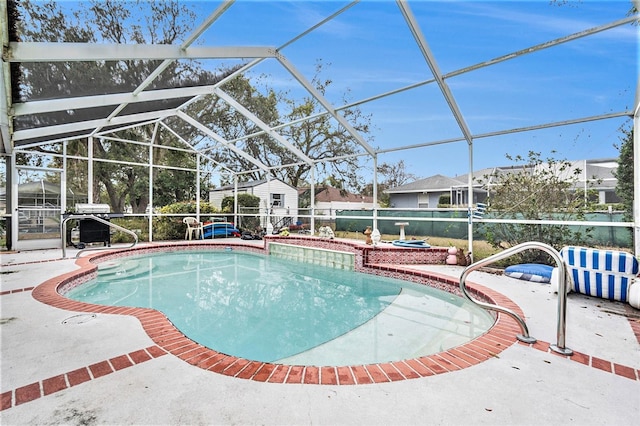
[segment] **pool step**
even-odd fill
[[[360,348],[360,353],[354,355],[360,363],[365,362],[374,363],[413,358],[440,352],[467,342],[472,339],[471,334],[476,336],[485,332],[486,328],[476,323],[478,319],[470,318],[469,311],[453,304],[439,312],[433,312],[433,304],[429,303],[430,297],[404,288],[388,307],[369,321],[345,334],[305,352],[276,361],[280,363],[293,364],[305,364],[312,360],[319,365],[353,365],[354,360],[349,359],[343,348]],[[403,348],[403,354],[398,354],[398,348]]]
[[[127,260],[120,260],[103,262],[98,265],[99,274],[101,278],[111,279],[116,278],[120,279],[123,278],[133,278],[149,272],[150,271],[150,267],[148,263],[137,259],[131,259]]]

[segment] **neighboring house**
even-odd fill
[[[468,175],[457,176],[452,178],[440,175],[434,176],[385,190],[390,196],[390,203],[392,208],[437,208],[440,195],[449,195],[453,206],[466,206],[468,197]],[[577,169],[581,171],[579,178],[575,185],[575,190],[595,190],[598,195],[598,204],[621,202],[615,191],[617,180],[613,174],[617,167],[617,159],[595,159],[593,160],[583,160],[571,162],[571,167],[564,172],[567,179],[573,176],[573,171]],[[486,201],[492,184],[492,176],[528,170],[533,174],[534,168],[519,165],[489,168],[473,172],[472,180],[473,196],[472,204]]]
[[[282,217],[286,216],[292,218],[293,222],[296,222],[298,203],[298,190],[282,181],[275,179],[270,180],[263,180],[248,182],[239,182],[237,186],[239,194],[246,193],[260,197],[260,213],[265,213],[269,208],[271,215]],[[225,197],[234,195],[234,185],[229,185],[211,190],[209,191],[209,202],[220,210],[222,201]]]
[[[605,159],[603,160],[586,160],[574,162],[574,167],[583,171],[580,180],[576,184],[576,189],[591,190],[598,192],[598,204],[616,203],[620,203],[621,199],[616,192],[617,179],[613,174],[618,166],[617,159]]]
[[[393,208],[437,208],[440,196],[445,195],[451,195],[452,205],[455,199],[455,192],[459,193],[462,188],[466,188],[466,183],[457,178],[450,178],[439,174],[430,177],[385,190],[390,196],[390,206]]]
[[[335,220],[337,210],[349,210],[374,209],[373,197],[369,196],[363,196],[351,193],[347,191],[332,187],[319,186],[315,188],[315,213],[327,216]],[[300,190],[302,194],[310,191],[308,187]],[[380,207],[378,203],[377,207]]]

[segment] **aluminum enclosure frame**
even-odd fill
[[[204,96],[215,94],[260,128],[261,132],[275,140],[303,163],[316,165],[314,161],[299,150],[274,127],[270,127],[224,92],[223,85],[233,77],[249,70],[265,60],[273,60],[291,75],[325,110],[322,115],[331,115],[362,149],[361,155],[370,157],[377,168],[378,155],[384,153],[465,141],[467,145],[468,165],[469,169],[468,200],[472,200],[473,140],[499,135],[533,131],[585,122],[632,116],[634,129],[640,122],[640,81],[637,87],[634,108],[593,116],[474,134],[457,104],[454,93],[446,82],[449,78],[474,71],[636,22],[638,16],[631,16],[543,43],[448,73],[441,73],[438,63],[411,9],[409,2],[397,0],[397,6],[414,38],[425,62],[433,74],[433,78],[343,105],[334,105],[315,89],[313,85],[281,51],[288,46],[333,20],[356,5],[357,1],[349,3],[280,46],[234,46],[230,47],[192,46],[206,30],[233,6],[234,1],[223,1],[181,45],[124,45],[89,43],[57,43],[9,42],[6,3],[0,4],[0,20],[3,49],[2,62],[2,82],[0,86],[0,155],[11,157],[7,178],[11,196],[7,201],[8,216],[12,217],[17,201],[17,180],[13,173],[16,152],[48,143],[105,136],[126,127],[156,124],[178,135],[166,120],[170,118],[177,118],[191,125],[210,138],[248,160],[259,170],[268,173],[271,168],[234,146],[234,142],[225,139],[185,112],[186,107]],[[378,150],[370,145],[341,114],[342,110],[424,86],[436,83],[463,135],[459,138],[428,140],[422,143]],[[11,103],[12,84],[9,64],[23,62],[50,62],[120,60],[141,60],[148,59],[163,60],[162,64],[131,93],[110,93],[105,95]],[[216,84],[196,87],[147,90],[149,86],[172,61],[183,59],[216,59],[231,58],[248,60],[245,65]],[[13,118],[34,114],[97,107],[114,106],[110,114],[98,119],[20,130],[13,129]],[[636,256],[640,254],[640,137],[636,130],[634,140],[635,166],[634,189],[634,236]],[[121,114],[128,104],[182,98],[190,98],[176,108],[125,115]],[[188,141],[181,141],[198,155],[207,158],[209,148],[198,150]],[[469,204],[469,248],[473,241],[473,223]],[[377,200],[377,173],[374,173],[374,206]],[[17,220],[12,220],[12,238],[17,238]],[[373,208],[374,228],[377,228],[377,209]],[[225,173],[236,174],[224,165],[220,165]],[[280,168],[294,166],[299,163],[281,164]],[[280,128],[293,123],[284,123]]]

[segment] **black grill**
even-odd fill
[[[75,246],[79,248],[84,248],[86,244],[93,243],[103,243],[104,246],[110,246],[110,226],[97,220],[93,219],[93,217],[99,218],[108,221],[113,218],[125,216],[121,213],[109,213],[109,205],[101,204],[77,204],[75,213],[66,214],[65,217],[75,218],[77,215],[79,237],[79,241]]]
[[[102,242],[104,246],[110,246],[110,228],[107,224],[88,218],[88,219],[79,219],[79,235],[80,243],[97,243]],[[109,220],[109,218],[102,218],[105,220]]]

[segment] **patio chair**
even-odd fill
[[[204,239],[204,234],[203,223],[198,221],[195,217],[184,217],[183,222],[187,226],[185,234],[185,239],[192,240],[193,238],[198,239]]]
[[[601,298],[628,303],[636,309],[640,309],[640,286],[638,276],[640,269],[638,261],[632,254],[621,251],[569,246],[563,248],[560,252],[562,258],[568,271],[569,281],[567,288],[567,292],[571,291]],[[551,279],[551,287],[553,292],[557,292],[559,287],[558,276],[558,269],[554,268]]]

